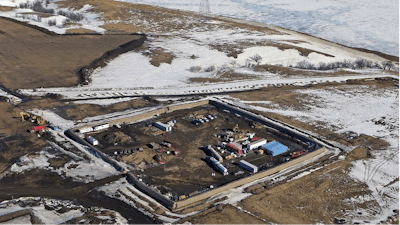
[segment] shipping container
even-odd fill
[[[91,127],[82,127],[84,128],[80,128],[79,131],[80,133],[85,134],[83,133],[93,132],[93,128]]]
[[[240,160],[240,164],[239,165],[240,167],[249,171],[253,173],[257,173],[258,171],[258,167],[244,160]]]
[[[247,149],[251,150],[254,149],[255,149],[261,146],[266,144],[267,142],[267,140],[265,139],[259,139],[259,140],[252,142],[247,145]]]
[[[98,125],[93,127],[93,131],[98,131],[102,130],[107,129],[109,128],[109,124],[107,123],[105,124]]]
[[[98,140],[97,140],[94,138],[90,136],[89,136],[86,138],[88,142],[94,146],[98,145],[99,144]]]

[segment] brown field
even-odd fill
[[[151,102],[142,98],[135,99],[128,101],[118,103],[105,106],[93,104],[75,104],[70,101],[67,105],[65,100],[60,100],[48,98],[39,98],[41,99],[32,100],[21,103],[20,107],[31,110],[39,108],[40,109],[48,109],[53,111],[63,118],[70,120],[81,120],[87,117],[97,116],[130,109],[136,109],[146,107],[152,107],[157,105],[158,103]]]
[[[77,73],[81,68],[88,65],[94,60],[100,57],[106,52],[112,50],[125,43],[139,38],[139,36],[125,35],[85,35],[63,36],[55,36],[46,34],[38,30],[1,18],[0,19],[0,49],[3,49],[0,53],[0,82],[3,86],[12,90],[23,88],[52,87],[58,87],[73,86],[78,84],[79,80]]]

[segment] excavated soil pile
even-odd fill
[[[114,132],[116,133],[112,133],[105,136],[104,138],[107,142],[108,144],[112,144],[116,143],[122,145],[123,145],[131,143],[132,140],[131,139],[129,136],[121,132]]]

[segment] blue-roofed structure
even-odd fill
[[[288,147],[278,142],[274,141],[272,141],[262,146],[266,151],[270,152],[274,156],[281,154],[287,151],[288,149]]]

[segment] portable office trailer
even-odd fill
[[[85,134],[83,133],[93,132],[93,127],[82,127],[84,128],[80,128],[79,131],[80,133]]]
[[[107,123],[105,124],[103,124],[96,126],[93,127],[93,131],[98,131],[103,130],[109,128],[109,124]]]
[[[242,168],[254,173],[257,173],[258,171],[258,167],[244,160],[240,160],[240,162],[239,166],[242,167]]]
[[[170,131],[172,130],[172,126],[168,124],[165,124],[160,122],[156,122],[155,125],[156,127],[164,131]]]
[[[209,159],[212,163],[224,176],[228,175],[228,170],[220,163],[213,157],[209,157]]]
[[[265,139],[260,139],[256,141],[254,141],[252,142],[247,145],[247,149],[250,150],[256,149],[257,148],[267,143],[267,140]]]

